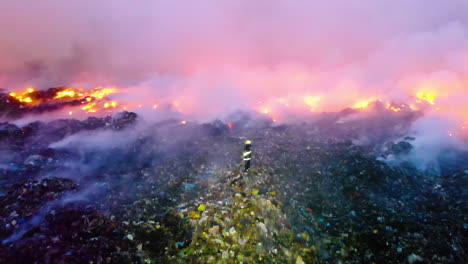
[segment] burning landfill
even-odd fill
[[[94,0],[68,1],[0,1],[0,263],[295,263],[468,263],[468,82],[468,1],[456,0],[428,4],[428,0],[290,1],[140,1]]]

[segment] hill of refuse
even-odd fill
[[[384,162],[388,155],[400,156],[412,151],[412,138],[402,139],[406,130],[395,131],[395,124],[408,124],[416,117],[410,114],[396,119],[376,118],[370,121],[336,122],[351,113],[326,114],[315,122],[281,125],[243,115],[230,127],[220,121],[203,124],[173,120],[156,123],[146,123],[134,113],[124,112],[105,118],[89,118],[83,121],[66,119],[45,123],[37,122],[21,127],[8,123],[0,123],[0,141],[2,156],[0,170],[1,192],[0,239],[0,262],[11,263],[317,263],[466,263],[467,231],[468,171],[467,164],[459,161],[467,156],[461,152],[453,164],[444,167],[439,177],[428,171],[418,170],[412,163],[404,162],[390,165]],[[245,138],[253,141],[253,166],[250,172],[242,173],[242,149]],[[365,144],[356,144],[363,136],[368,139]]]

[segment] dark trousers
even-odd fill
[[[245,163],[244,172],[248,171],[250,168],[251,164],[251,160],[249,160],[245,161]]]

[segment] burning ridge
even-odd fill
[[[92,90],[86,91],[82,89],[78,89],[65,87],[50,88],[46,90],[39,90],[29,87],[25,91],[5,93],[0,94],[0,109],[1,117],[9,119],[14,119],[19,118],[28,114],[38,114],[60,110],[69,107],[79,107],[80,110],[87,112],[94,113],[100,110],[117,107],[117,102],[107,99],[108,95],[115,92],[115,88],[96,88]],[[72,116],[72,110],[67,113]]]

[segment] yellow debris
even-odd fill
[[[188,218],[194,219],[198,219],[200,218],[200,214],[199,213],[195,211],[191,211],[188,216],[190,217]]]
[[[295,263],[298,264],[305,264],[305,263],[302,258],[301,256],[298,256]]]
[[[206,209],[206,205],[204,204],[200,204],[198,207],[198,211],[202,212]]]

